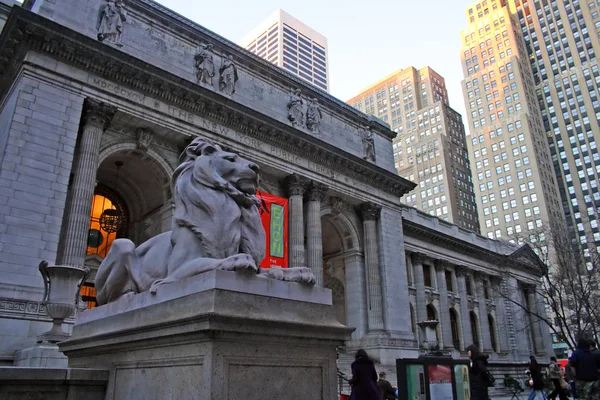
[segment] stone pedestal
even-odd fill
[[[296,400],[336,399],[336,348],[350,338],[351,329],[337,323],[329,289],[315,288],[232,272],[212,271],[189,279],[160,287],[156,295],[142,293],[81,313],[74,327],[71,339],[60,344],[60,348],[69,358],[69,367],[106,369],[110,371],[106,400],[167,399],[239,399],[250,400],[292,398]]]
[[[68,359],[64,354],[60,352],[56,344],[46,343],[39,343],[34,346],[26,349],[16,351],[14,358],[14,366],[19,367],[53,368],[66,368],[68,364]]]

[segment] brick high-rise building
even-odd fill
[[[412,67],[395,72],[369,87],[346,102],[359,110],[377,117],[390,124],[392,129],[398,134],[394,141],[394,149],[395,165],[400,175],[419,184],[414,191],[401,198],[404,203],[467,229],[479,232],[479,227],[462,117],[448,105],[448,98],[444,78],[428,67],[418,70]]]
[[[537,100],[536,88],[519,22],[505,0],[483,0],[475,3],[467,10],[468,28],[462,32],[463,47],[462,58],[464,77],[463,88],[469,126],[467,141],[473,172],[474,184],[482,233],[491,238],[511,240],[518,236],[527,235],[527,231],[539,233],[550,221],[561,222],[564,218],[542,117]],[[536,237],[531,240],[544,239]]]
[[[280,9],[271,15],[248,34],[239,44],[250,51],[323,90],[329,91],[329,82],[327,52],[327,38]]]

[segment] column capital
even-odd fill
[[[410,254],[413,264],[423,264],[424,261],[426,257],[424,254],[418,253],[415,252]]]
[[[291,174],[285,178],[284,183],[286,191],[288,196],[301,195],[305,194],[309,180],[296,174]]]
[[[84,103],[83,118],[84,126],[87,125],[95,126],[103,131],[108,127],[117,110],[117,108],[111,105],[90,98],[86,98]]]
[[[447,261],[443,260],[435,260],[434,265],[434,267],[437,273],[438,272],[445,271],[447,268],[449,264]]]
[[[367,202],[361,204],[360,209],[361,214],[363,221],[375,221],[379,219],[382,207],[380,205],[373,203]]]
[[[307,195],[308,201],[312,201],[321,202],[324,200],[326,193],[328,189],[328,186],[318,182],[314,181],[310,181],[310,182],[307,188]]]
[[[456,267],[455,265],[455,273],[457,277],[466,277],[468,269],[466,267],[457,265]]]
[[[488,275],[481,271],[473,271],[473,279],[477,282],[483,282],[486,278],[487,276]]]

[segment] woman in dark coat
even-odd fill
[[[469,366],[469,377],[471,396],[471,400],[489,400],[487,380],[487,371],[488,357],[487,355],[483,355],[475,345],[470,345],[467,349],[470,361]]]
[[[530,376],[533,381],[532,391],[529,396],[529,399],[535,399],[537,395],[540,398],[545,399],[544,390],[544,382],[541,369],[534,356],[530,356],[530,361],[529,366]]]
[[[377,375],[373,361],[370,360],[365,350],[361,349],[356,352],[355,359],[351,366],[352,372],[352,377],[350,380],[350,384],[352,388],[350,400],[381,400],[380,393],[377,384]]]

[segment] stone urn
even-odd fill
[[[44,296],[42,301],[46,308],[48,314],[52,319],[53,325],[51,330],[38,336],[38,342],[56,343],[68,339],[70,334],[62,330],[62,322],[68,317],[74,314],[78,301],[81,286],[85,281],[90,272],[89,268],[59,265],[50,267],[46,261],[42,261],[39,266],[39,269],[44,281]]]
[[[422,346],[425,350],[429,352],[434,351],[439,349],[436,330],[437,326],[439,322],[436,320],[429,320],[427,321],[422,321],[417,324],[421,329],[424,334],[424,338]]]

